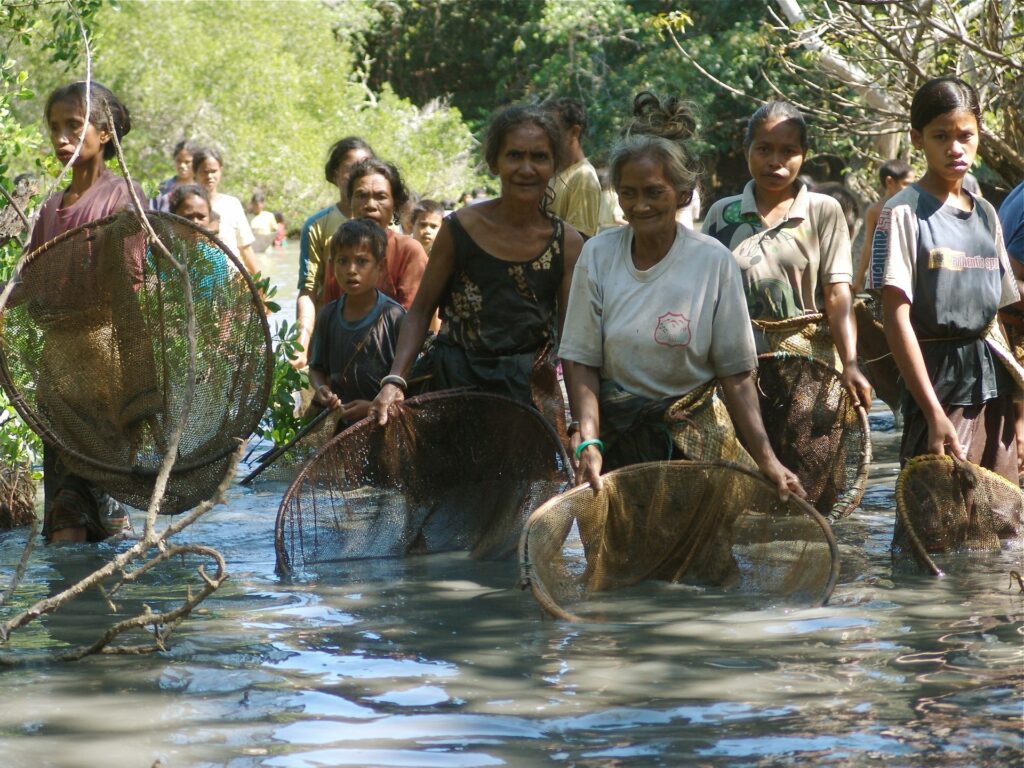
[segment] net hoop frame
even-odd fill
[[[907,501],[905,497],[907,478],[912,467],[927,463],[940,462],[954,467],[959,466],[986,480],[1015,489],[1019,493],[1024,495],[1024,491],[1010,483],[1005,477],[986,468],[968,461],[961,461],[949,455],[928,453],[911,457],[900,471],[895,486],[895,496],[896,512],[902,523],[913,553],[919,564],[923,566],[935,577],[942,578],[946,575],[937,564],[921,540],[909,517]]]
[[[484,399],[489,402],[498,400],[523,410],[540,423],[547,432],[564,467],[569,486],[575,485],[575,469],[558,434],[557,430],[543,414],[532,405],[501,394],[484,392],[467,388],[454,388],[426,393],[402,400],[394,406],[403,409],[422,405],[457,394],[467,399]],[[321,456],[334,449],[335,444],[342,442],[348,434],[365,424],[374,422],[376,417],[368,416],[350,425],[327,441],[317,452],[304,463],[295,478],[289,485],[280,503],[275,520],[274,533],[274,545],[277,564],[276,570],[280,576],[292,572],[294,567],[289,558],[284,536],[291,499],[300,492],[307,476],[313,469]]]
[[[864,439],[864,449],[860,454],[854,484],[844,495],[842,500],[837,499],[827,518],[830,522],[834,523],[847,517],[857,508],[865,492],[873,454],[869,418],[866,410],[861,402],[847,392],[857,417]],[[815,357],[782,352],[758,354],[759,367],[762,360],[769,359],[777,360],[796,359],[809,362],[812,366],[826,369],[835,375],[837,379],[841,379],[841,373],[832,366]],[[755,370],[755,380],[758,392],[763,393]]]
[[[825,321],[824,313],[816,312],[774,320],[764,319],[752,319],[751,321],[754,326],[765,332],[774,333],[800,330],[807,326],[820,324]]]
[[[519,549],[520,585],[524,590],[528,587],[542,609],[555,619],[577,624],[600,622],[595,619],[585,619],[558,604],[539,580],[531,577],[532,567],[529,550],[529,532],[534,523],[546,514],[550,508],[562,503],[566,497],[583,493],[594,493],[589,484],[585,482],[548,500],[534,511],[528,519],[521,535]],[[731,462],[699,462],[683,460],[674,460],[665,462],[647,462],[622,467],[601,476],[605,479],[629,473],[642,472],[648,467],[669,465],[690,467],[699,470],[729,470],[749,476],[776,495],[778,488],[759,472]],[[791,494],[789,500],[817,524],[822,531],[831,556],[830,574],[821,600],[807,606],[814,608],[826,605],[837,583],[840,570],[840,557],[837,543],[828,520],[803,499]]]
[[[159,472],[159,466],[151,468],[116,465],[101,461],[68,447],[43,419],[38,418],[12,380],[4,337],[0,332],[0,384],[20,417],[46,443],[84,464],[109,473],[128,477],[155,478]],[[247,286],[264,338],[265,373],[261,387],[260,400],[265,405],[252,418],[245,437],[252,434],[261,419],[270,395],[273,380],[274,356],[271,333],[264,305],[254,281],[241,260],[214,234],[175,214],[156,211],[146,211],[146,216],[150,221],[164,219],[176,225],[184,225],[211,241],[222,251],[224,256],[238,271]],[[10,279],[14,281],[19,280],[22,271],[52,247],[83,232],[98,228],[126,214],[129,210],[138,221],[139,215],[134,209],[123,209],[101,219],[95,220],[60,234],[21,257]],[[224,459],[237,450],[237,445],[228,444],[221,452],[200,461],[173,464],[171,476],[190,472]],[[0,327],[5,323],[7,302],[0,301]]]

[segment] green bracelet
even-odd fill
[[[575,456],[577,460],[579,460],[583,451],[588,447],[592,445],[596,446],[601,454],[603,454],[605,447],[603,442],[600,439],[595,438],[591,439],[585,440],[578,445],[575,451]]]

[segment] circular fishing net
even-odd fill
[[[908,555],[935,573],[941,573],[931,560],[930,554],[999,550],[1005,540],[1020,540],[1022,535],[1021,523],[1024,512],[1024,492],[1002,476],[972,463],[937,454],[926,454],[909,459],[897,479],[895,495],[897,518],[892,547],[894,562],[905,561]]]
[[[827,601],[838,577],[839,555],[828,523],[808,504],[795,496],[782,503],[775,487],[755,471],[725,463],[674,461],[632,465],[605,474],[603,489],[596,494],[589,485],[579,486],[546,502],[530,516],[519,545],[522,576],[543,608],[555,617],[576,622],[589,613],[587,602],[599,593],[626,588],[650,580],[687,583],[774,597],[815,606]]]
[[[899,412],[903,391],[902,379],[897,365],[892,355],[885,335],[881,296],[878,290],[870,290],[865,297],[858,297],[854,304],[854,313],[857,330],[857,349],[860,366],[871,384],[876,394],[895,413]]]
[[[189,381],[187,309],[184,280],[158,248],[150,247],[136,214],[126,210],[61,235],[24,257],[18,281],[0,312],[0,381],[23,419],[50,445],[57,449],[68,468],[132,507],[146,508],[169,438],[180,422],[187,393],[192,392],[192,402],[160,512],[181,512],[210,497],[222,479],[240,439],[250,436],[266,406],[273,372],[269,328],[255,286],[236,257],[208,232],[171,214],[147,213],[147,218],[163,245],[187,270],[192,289],[196,328],[196,376]]]
[[[835,369],[814,359],[781,353],[759,356],[756,378],[763,421],[774,451],[783,465],[796,473],[807,492],[807,500],[822,514],[834,520],[847,516],[857,507],[863,494],[871,458],[871,449],[867,416],[862,406],[851,397]]]
[[[534,409],[504,396],[461,390],[448,390],[408,399],[395,410],[383,428],[366,418],[337,435],[307,463],[284,496],[277,517],[275,536],[278,572],[319,563],[464,550],[479,559],[500,559],[514,552],[524,522],[533,509],[572,482],[572,470],[554,428]]]
[[[752,320],[756,338],[759,335],[767,344],[768,352],[780,352],[814,358],[837,369],[841,368],[842,364],[833,342],[827,320],[822,313],[810,313],[780,320]]]

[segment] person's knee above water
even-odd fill
[[[648,417],[660,420],[670,403],[718,378],[727,407],[752,458],[783,494],[803,492],[797,477],[778,462],[765,433],[751,373],[756,367],[756,354],[739,271],[729,251],[713,239],[690,231],[676,221],[676,210],[687,204],[698,177],[698,166],[687,146],[696,127],[688,106],[674,99],[662,101],[643,93],[636,98],[641,107],[627,134],[611,151],[611,174],[628,226],[604,232],[587,242],[574,273],[559,355],[570,365],[570,400],[578,431],[574,438],[582,479],[600,488],[604,446],[611,452],[632,430],[645,428]],[[638,460],[672,458],[672,450],[662,442],[659,455],[633,457]]]
[[[561,146],[558,125],[548,113],[534,107],[511,105],[492,116],[485,143],[485,158],[492,173],[501,180],[501,196],[465,207],[446,217],[438,234],[418,293],[402,329],[390,380],[376,397],[371,412],[385,424],[390,406],[404,397],[401,385],[422,346],[430,321],[439,306],[446,325],[433,346],[432,389],[469,386],[530,402],[530,378],[537,355],[550,343],[557,319],[562,317],[573,270],[582,242],[579,234],[543,209],[548,184],[559,162]]]
[[[370,219],[352,219],[339,226],[330,244],[330,266],[342,293],[338,299],[327,304],[318,315],[312,336],[310,356],[310,381],[315,390],[317,404],[332,409],[342,408],[341,422],[350,423],[363,418],[380,387],[380,382],[391,370],[395,347],[405,310],[377,288],[384,265],[387,243],[385,231]]]

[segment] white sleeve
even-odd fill
[[[916,218],[907,204],[901,204],[894,207],[884,207],[877,223],[872,244],[872,256],[885,259],[885,267],[883,285],[898,288],[903,292],[909,301],[913,302],[913,289],[915,282],[918,230]]]

